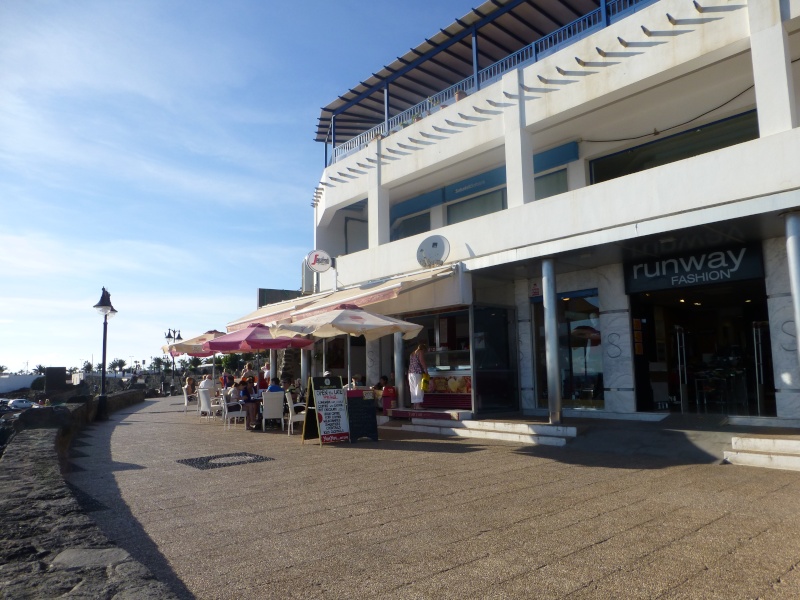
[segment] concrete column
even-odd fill
[[[788,260],[789,279],[792,302],[794,321],[796,331],[796,324],[800,322],[800,212],[792,212],[785,215],[787,256]],[[800,352],[796,352],[796,359],[800,362]]]
[[[760,135],[762,137],[796,128],[798,124],[790,53],[787,33],[781,15],[781,0],[760,0],[747,3],[749,16],[751,49]]]
[[[793,295],[791,291],[791,281],[786,237],[766,239],[763,243],[763,249],[768,312],[769,317],[770,344],[776,399],[777,417],[796,419],[800,418],[800,367],[798,363],[798,347]]]
[[[514,288],[517,322],[518,364],[520,389],[521,393],[520,400],[520,409],[523,414],[532,413],[536,407],[536,401],[534,383],[534,351],[531,321],[530,279],[522,278],[514,280]]]
[[[519,206],[535,200],[533,165],[534,144],[532,135],[525,130],[525,103],[523,91],[521,87],[522,70],[518,69],[505,74],[501,80],[505,98],[504,121],[505,149],[508,208]]]
[[[270,362],[270,366],[269,373],[270,379],[276,377],[277,377],[277,350],[271,349],[269,352]]]
[[[624,272],[622,263],[616,263],[599,267],[595,271],[597,275],[597,284],[600,303],[600,312],[599,316],[603,365],[604,410],[615,413],[634,413],[636,409],[634,378],[632,327],[630,311],[630,302],[624,287]],[[666,396],[666,385],[663,394]]]
[[[404,347],[403,338],[401,333],[393,333],[394,349],[394,364],[395,380],[397,392],[398,408],[406,405],[406,395],[407,385],[406,374],[404,364]]]
[[[588,161],[582,158],[567,164],[567,187],[570,191],[582,188],[589,185]]]
[[[378,162],[375,169],[370,170],[369,175],[368,198],[368,246],[371,249],[390,242],[390,219],[389,202],[390,198],[389,191],[381,185],[381,176],[382,162],[380,158],[383,142],[379,140],[372,142],[376,145]]]
[[[560,424],[562,413],[562,398],[561,377],[559,360],[556,283],[555,279],[554,262],[552,258],[544,258],[542,262],[542,279],[545,335],[546,368],[547,372],[549,418],[550,424]]]
[[[442,205],[431,207],[430,214],[430,223],[431,231],[438,229],[447,225],[446,218],[446,207]]]
[[[367,385],[373,385],[377,383],[381,375],[380,368],[380,339],[372,341],[366,341],[366,377]]]

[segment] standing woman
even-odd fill
[[[422,389],[422,384],[423,376],[427,371],[427,366],[425,362],[424,355],[428,348],[426,342],[420,342],[417,347],[410,355],[408,379],[412,405],[413,409],[420,409],[422,404],[424,393]]]

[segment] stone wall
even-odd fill
[[[166,585],[156,580],[150,571],[119,547],[115,546],[83,512],[61,474],[60,462],[66,461],[71,440],[80,429],[94,420],[97,409],[96,399],[86,402],[25,411],[21,414],[12,437],[0,459],[0,478],[2,482],[0,540],[0,595],[5,598],[52,598],[66,596],[93,598],[178,598]],[[145,400],[143,390],[133,390],[108,396],[109,413]]]

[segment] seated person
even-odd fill
[[[283,387],[281,386],[278,378],[271,378],[269,387],[265,390],[268,392],[280,392],[284,391]]]
[[[294,407],[295,413],[299,413],[305,411],[305,404],[302,404],[298,399],[298,394],[296,388],[294,387],[289,379],[283,379],[281,383],[282,388],[284,392],[288,392],[291,398],[293,403],[298,405]]]
[[[372,388],[372,389],[377,390],[382,390],[386,387],[388,386],[388,381],[389,381],[387,376],[383,375],[384,376],[381,376],[378,382]]]
[[[190,376],[187,378],[185,387],[187,395],[190,400],[196,400],[196,388],[197,390],[196,384],[194,378]]]
[[[261,399],[256,394],[254,387],[254,378],[249,377],[239,382],[241,400],[247,413],[246,416],[246,428],[255,430],[258,423],[257,419]]]
[[[199,385],[199,389],[205,389],[214,390],[215,386],[214,382],[210,374],[205,374],[202,379]]]
[[[241,391],[244,386],[242,383],[234,383],[232,387],[230,387],[224,396],[224,400],[226,403],[228,412],[236,412],[244,409],[244,408],[241,402]]]

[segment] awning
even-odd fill
[[[293,312],[291,316],[294,321],[332,310],[342,304],[349,304],[362,307],[396,298],[401,294],[442,280],[453,275],[454,271],[453,266],[449,266],[404,276],[365,283],[349,288],[334,292],[324,298]]]
[[[330,291],[264,306],[253,312],[229,323],[226,328],[229,333],[245,328],[251,323],[260,323],[269,325],[289,319],[296,320],[331,310],[342,304],[354,304],[361,307],[397,298],[402,294],[446,279],[452,276],[455,271],[453,265],[397,277],[368,282],[337,291]]]
[[[294,311],[304,307],[318,300],[321,300],[331,294],[331,291],[318,294],[298,297],[290,300],[263,306],[257,310],[227,324],[227,332],[231,333],[247,327],[250,323],[259,323],[267,325],[276,323],[283,320],[289,319]]]

